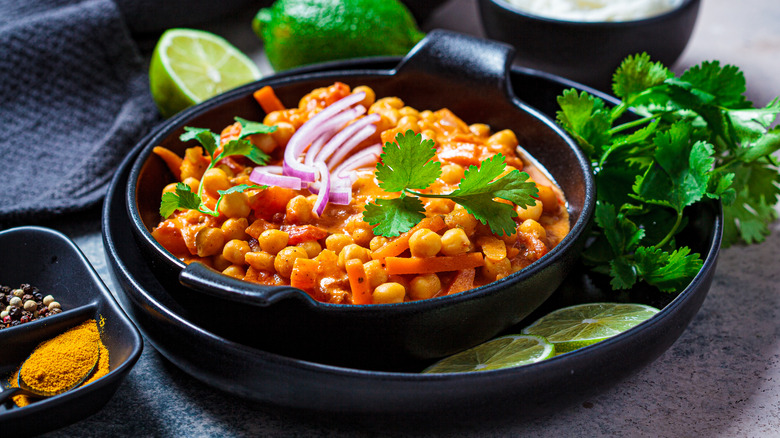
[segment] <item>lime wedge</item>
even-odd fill
[[[541,337],[529,335],[507,335],[489,341],[441,360],[424,370],[423,373],[455,373],[493,370],[535,363],[553,356],[555,351],[553,345]]]
[[[190,29],[176,28],[167,31],[161,36],[153,52],[149,71],[150,87],[153,98],[163,116],[168,117],[190,106],[228,90],[260,78],[261,74],[254,62],[223,38],[208,32]]]
[[[556,353],[565,353],[603,340],[623,332],[654,316],[659,310],[653,307],[641,304],[605,303],[589,303],[559,309],[544,316],[522,330],[524,334],[542,336],[555,345]]]

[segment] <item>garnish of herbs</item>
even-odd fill
[[[505,174],[505,157],[500,153],[482,162],[480,167],[471,165],[466,171],[457,189],[447,194],[427,193],[423,192],[441,176],[441,162],[432,160],[436,153],[433,140],[423,140],[422,135],[409,130],[396,135],[395,142],[386,142],[375,172],[380,188],[387,192],[400,193],[397,198],[379,198],[367,205],[363,215],[363,221],[375,226],[373,233],[387,237],[394,237],[409,230],[425,217],[423,204],[420,198],[439,198],[450,199],[459,204],[483,224],[488,225],[493,233],[499,235],[516,233],[516,224],[512,218],[518,217],[513,205],[493,200],[498,198],[522,207],[536,204],[533,198],[538,192],[535,183],[528,181],[529,175],[516,169]]]
[[[557,121],[573,136],[590,158],[597,183],[597,203],[592,237],[583,254],[583,260],[593,271],[610,275],[612,289],[627,289],[642,281],[667,292],[680,292],[702,267],[701,257],[689,248],[677,244],[676,237],[688,223],[684,212],[687,207],[707,199],[721,199],[725,221],[723,245],[761,243],[770,232],[768,225],[777,218],[776,206],[780,192],[780,179],[777,159],[771,155],[780,148],[780,128],[772,126],[780,110],[780,99],[775,99],[763,108],[756,108],[745,98],[746,83],[743,73],[736,67],[713,61],[693,66],[678,77],[644,53],[626,58],[613,76],[613,92],[622,101],[610,109],[601,98],[574,89],[566,90],[558,99]],[[638,117],[626,120],[629,109]]]
[[[276,126],[270,126],[236,117],[235,120],[241,124],[241,131],[238,138],[229,140],[219,149],[220,136],[207,129],[201,128],[185,127],[185,132],[180,136],[180,140],[184,142],[195,140],[201,145],[211,160],[204,174],[224,158],[230,156],[244,156],[259,166],[267,163],[269,157],[246,138],[252,135],[272,133],[276,130]],[[219,216],[219,205],[226,194],[254,189],[265,188],[263,186],[243,184],[232,187],[226,190],[218,190],[219,196],[213,210],[206,205],[203,199],[203,182],[201,178],[197,194],[193,193],[188,185],[182,182],[177,183],[175,191],[163,193],[159,212],[164,219],[178,209],[194,209],[213,216]]]

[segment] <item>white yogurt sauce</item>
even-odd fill
[[[679,6],[683,0],[504,0],[511,5],[525,12],[549,18],[573,21],[597,22],[602,21],[629,21],[647,18],[664,13]]]

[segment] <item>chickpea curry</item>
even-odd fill
[[[376,98],[374,90],[363,85],[354,88],[338,83],[314,90],[302,97],[297,108],[286,108],[268,86],[254,93],[266,114],[262,124],[239,119],[216,135],[195,127],[182,136],[183,140],[197,139],[202,145],[187,148],[182,157],[160,146],[153,151],[165,161],[177,181],[165,187],[162,201],[179,200],[160,214],[164,217],[151,233],[161,245],[185,263],[200,262],[232,277],[267,285],[290,285],[303,290],[317,301],[341,304],[382,304],[426,299],[466,291],[505,277],[530,265],[558,244],[569,231],[568,213],[562,191],[519,153],[516,135],[509,129],[494,132],[484,123],[468,124],[447,109],[417,111],[397,97]],[[480,178],[488,185],[502,186],[501,195],[470,192],[463,186]],[[420,164],[408,170],[392,163],[412,163],[403,153],[416,156]],[[403,188],[390,180],[407,178]],[[191,205],[182,201],[194,197],[199,201]],[[512,189],[524,196],[505,196]],[[476,206],[490,204],[482,213]],[[519,187],[534,189],[520,193]]]

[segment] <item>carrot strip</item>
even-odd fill
[[[253,96],[258,103],[263,109],[267,113],[275,111],[284,110],[285,106],[281,102],[275,94],[273,90],[270,86],[265,86],[260,89],[254,92]]]
[[[372,304],[372,297],[369,291],[369,285],[363,264],[360,259],[351,259],[345,262],[345,266],[352,292],[352,300],[353,304]]]
[[[452,282],[447,289],[445,293],[447,295],[449,295],[462,292],[473,288],[473,285],[476,274],[476,269],[463,269],[458,271]]]
[[[420,274],[462,270],[475,268],[484,265],[484,260],[481,253],[476,252],[454,256],[422,257],[401,258],[403,257],[387,257],[385,260],[386,269],[389,275],[412,274]]]
[[[169,169],[173,174],[176,180],[180,180],[181,174],[181,169],[180,169],[183,159],[173,152],[166,148],[159,146],[155,146],[152,152],[159,156],[165,162]]]
[[[316,280],[318,263],[316,260],[299,258],[295,260],[293,269],[290,278],[291,286],[307,291],[311,291],[316,285]]]
[[[423,219],[416,225],[409,230],[375,251],[371,254],[372,258],[378,260],[397,256],[409,248],[409,239],[413,233],[423,228],[429,229],[432,231],[437,232],[446,226],[442,216],[437,215],[432,217],[427,217]]]

